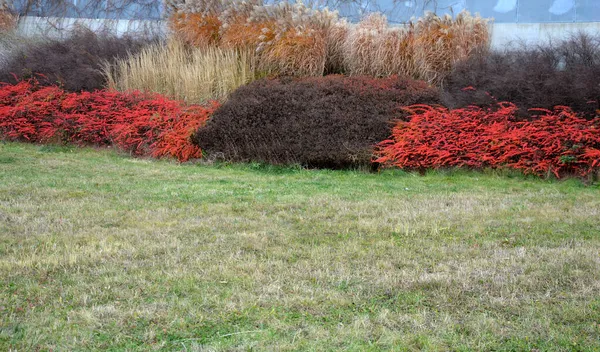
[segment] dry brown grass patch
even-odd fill
[[[418,74],[421,78],[433,83],[440,83],[450,71],[455,63],[468,57],[473,53],[487,50],[489,43],[489,33],[487,21],[478,16],[473,16],[466,12],[460,12],[455,19],[448,15],[440,17],[432,13],[428,13],[414,24],[415,40],[414,45],[415,60]]]
[[[346,37],[344,48],[345,65],[351,74],[359,75],[386,76],[396,74],[407,75],[417,79],[422,79],[432,83],[439,84],[448,73],[456,62],[488,48],[489,34],[487,21],[477,16],[472,16],[467,12],[462,12],[454,19],[449,16],[440,17],[430,12],[424,17],[403,27],[390,27],[382,14],[372,14],[364,18]]]
[[[270,44],[265,45],[261,57],[261,62],[264,67],[281,75],[296,76],[319,76],[323,75],[325,67],[326,51],[327,53],[325,35],[321,30],[292,28],[280,35]]]
[[[117,61],[114,65],[105,67],[105,74],[108,78],[110,88],[122,91],[137,90],[161,93],[170,97],[184,100],[190,103],[201,103],[210,100],[225,100],[231,91],[255,79],[256,75],[253,55],[246,50],[222,49],[217,47],[189,48],[179,41],[170,41],[167,45],[158,44],[147,47],[139,53]]]
[[[169,26],[177,38],[191,45],[199,47],[204,47],[217,44],[220,41],[219,34],[222,23],[216,15],[196,13],[189,13],[177,12],[170,17],[169,22]]]

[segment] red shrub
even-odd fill
[[[34,81],[22,81],[15,85],[0,85],[0,137],[12,140],[22,140],[39,143],[54,142],[74,143],[80,145],[90,145],[103,146],[112,145],[136,155],[149,155],[155,157],[172,156],[183,162],[193,158],[202,157],[200,148],[192,144],[190,138],[191,134],[204,124],[216,107],[216,103],[205,106],[185,106],[181,103],[158,95],[144,95],[138,92],[124,93],[103,90],[94,92],[68,93],[55,86],[41,87]]]
[[[381,142],[378,146],[376,162],[391,166],[421,170],[428,168],[460,167],[481,168],[489,167],[494,168],[507,167],[542,176],[552,172],[557,178],[567,175],[585,176],[600,168],[600,119],[588,120],[581,118],[566,107],[556,107],[553,111],[540,109],[534,110],[536,114],[528,121],[520,121],[516,116],[517,106],[507,103],[501,103],[498,109],[485,109],[474,107],[451,110],[423,105],[416,105],[409,108],[414,114],[409,121],[399,121],[393,129],[392,139]]]

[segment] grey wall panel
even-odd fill
[[[518,4],[518,11],[517,23],[537,23],[560,22],[575,22],[576,6],[575,0],[521,0]]]
[[[467,10],[473,13],[479,13],[482,17],[493,18],[495,23],[558,23],[581,22],[600,22],[600,0],[311,0],[304,0],[308,2],[316,3],[339,11],[342,16],[347,18],[352,22],[357,22],[366,14],[374,12],[380,12],[386,15],[390,23],[404,23],[413,17],[422,17],[425,11],[431,11],[441,15],[446,14],[456,14],[463,10]],[[156,19],[160,18],[162,0],[137,0],[132,4],[120,9],[119,15],[96,9],[92,11],[86,11],[85,6],[91,0],[73,0],[72,11],[67,15],[77,18],[136,19]],[[35,2],[28,15],[41,16],[52,16],[53,11],[52,6],[57,1],[45,0],[40,0]],[[12,0],[16,10],[23,10],[26,0]],[[125,0],[105,0],[113,8]],[[282,0],[264,0],[268,3],[274,3]]]
[[[467,0],[467,9],[473,13],[479,13],[482,17],[493,18],[495,22],[499,23],[508,22],[516,22],[517,16],[517,6],[518,0]]]
[[[465,9],[473,13],[479,13],[482,17],[493,18],[496,23],[556,23],[600,21],[600,0],[410,0],[406,1],[398,0],[350,0],[346,1],[332,0],[325,3],[331,8],[340,10],[340,14],[355,22],[359,20],[363,15],[372,12],[380,12],[386,14],[390,23],[402,23],[407,21],[412,17],[421,17],[425,11],[431,11],[440,14],[455,14]]]
[[[580,0],[576,7],[576,22],[585,22],[600,21],[600,0]]]

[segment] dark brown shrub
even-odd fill
[[[91,91],[103,88],[106,82],[102,69],[104,60],[111,61],[126,56],[128,52],[137,52],[151,40],[97,34],[87,29],[78,29],[67,40],[49,39],[43,41],[34,41],[21,47],[10,55],[0,74],[0,82],[16,83],[17,80],[26,79],[35,76],[42,85],[52,85],[59,84],[67,91]]]
[[[584,34],[578,34],[569,39],[553,44],[531,48],[522,47],[501,52],[493,52],[486,55],[473,57],[457,65],[444,84],[443,101],[448,107],[456,108],[474,104],[481,106],[488,105],[495,100],[512,102],[519,106],[521,115],[528,115],[527,108],[543,108],[550,109],[558,105],[569,106],[575,111],[589,117],[595,116],[600,106],[600,85],[598,79],[600,75],[600,36],[594,37]]]
[[[193,139],[209,155],[231,161],[253,161],[278,164],[299,163],[309,167],[343,168],[370,164],[374,145],[391,135],[391,120],[401,117],[400,106],[425,103],[436,104],[440,102],[438,91],[424,82],[395,77],[376,79],[368,77],[333,76],[298,79],[259,80],[236,90],[225,104],[216,111],[205,127],[198,130]]]

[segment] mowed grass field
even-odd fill
[[[290,351],[467,350],[524,351],[600,351],[600,187],[575,181],[551,181],[492,173],[442,172],[422,176],[393,170],[377,174],[358,171],[323,171],[244,165],[179,165],[173,162],[136,159],[106,150],[0,143],[0,350],[31,351],[131,350],[200,351]]]

